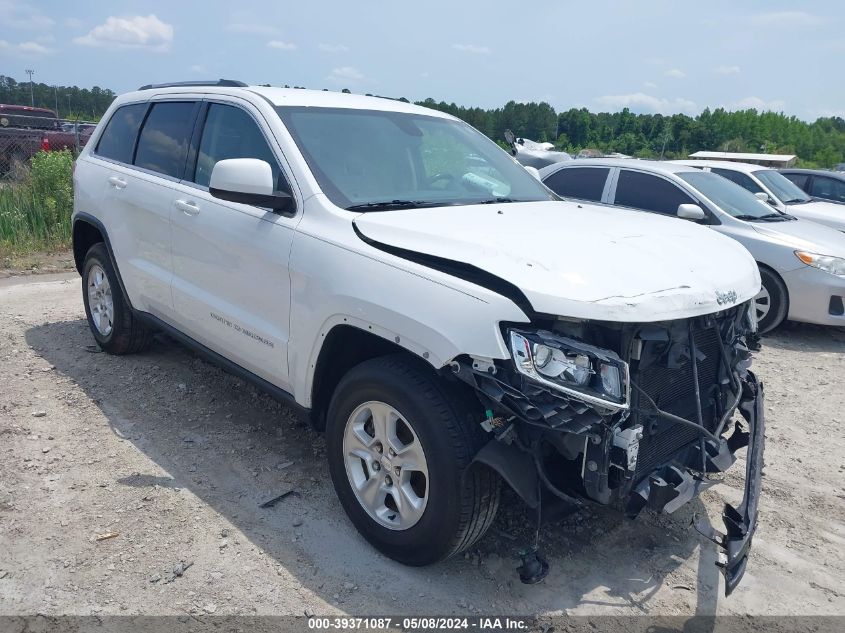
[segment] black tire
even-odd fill
[[[100,348],[109,353],[117,355],[129,354],[139,352],[148,347],[152,339],[153,332],[141,322],[132,312],[122,292],[120,284],[107,250],[103,243],[97,243],[88,250],[83,263],[82,280],[83,298],[87,319],[93,336]],[[111,291],[112,309],[111,330],[105,334],[99,330],[92,315],[92,308],[89,304],[89,294],[88,290],[91,271],[96,265],[104,271]]]
[[[788,292],[786,286],[777,274],[767,268],[760,266],[760,272],[763,288],[768,294],[768,310],[761,319],[761,304],[758,296],[755,300],[758,318],[758,329],[761,334],[769,332],[777,327],[785,320],[788,313]]]
[[[418,566],[430,564],[450,557],[470,547],[482,537],[494,520],[499,503],[500,481],[496,473],[484,466],[471,464],[472,457],[489,438],[478,425],[483,415],[479,404],[438,377],[424,363],[406,355],[392,355],[366,361],[348,372],[335,390],[328,411],[326,433],[327,451],[330,471],[336,492],[345,511],[360,533],[377,549],[391,558],[405,564]],[[382,526],[371,517],[358,500],[346,473],[343,440],[347,421],[358,406],[371,401],[383,402],[406,416],[423,448],[429,473],[427,505],[417,523],[405,530],[395,530]]]

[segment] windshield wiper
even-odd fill
[[[515,199],[507,197],[497,197],[493,198],[484,200],[474,203],[477,204],[488,204],[505,203],[509,203],[520,202],[520,200]]]
[[[428,201],[394,199],[396,200],[364,203],[357,204],[346,207],[346,210],[384,210],[404,208],[415,208],[435,206],[445,206],[450,203]]]
[[[804,199],[794,198],[789,200],[785,200],[784,203],[788,205],[800,204],[804,204],[812,201],[812,198]]]
[[[788,219],[786,215],[779,212],[775,212],[773,213],[769,213],[759,217],[760,220],[769,221],[784,221]]]

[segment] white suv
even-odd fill
[[[724,509],[727,534],[709,534],[727,551],[723,566],[729,593],[742,575],[756,522],[763,449],[762,387],[748,369],[754,321],[750,303],[761,287],[756,262],[738,243],[692,223],[561,200],[484,135],[451,116],[394,100],[324,92],[255,87],[223,79],[218,83],[148,86],[116,99],[75,165],[74,252],[92,335],[105,351],[117,354],[141,351],[158,329],[290,404],[326,433],[329,467],[340,502],[359,531],[383,553],[409,565],[428,564],[462,551],[481,538],[495,516],[502,478],[534,509],[554,502],[571,508],[587,501],[621,506],[632,516],[645,506],[672,511],[712,483],[706,474],[727,469],[736,450],[748,445],[744,502]],[[548,565],[529,550],[520,569],[526,583],[542,579]]]

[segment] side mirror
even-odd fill
[[[703,209],[698,204],[692,204],[687,203],[679,205],[677,211],[677,215],[679,218],[696,221],[705,219],[706,215]]]
[[[764,192],[757,192],[754,194],[757,199],[762,201],[765,202],[769,202],[770,198],[768,194]]]
[[[274,184],[271,166],[266,161],[249,158],[219,160],[213,167],[210,180],[209,191],[213,197],[233,202],[272,209],[274,212],[281,213],[291,210],[293,206],[292,197],[287,193],[274,190]]]
[[[524,166],[524,169],[527,171],[535,178],[539,181],[542,182],[542,178],[541,177],[538,169],[534,167],[530,166]]]

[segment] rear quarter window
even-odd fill
[[[582,168],[564,168],[550,175],[543,183],[560,196],[591,201],[600,202],[607,178],[610,170],[606,168],[580,167]]]
[[[147,103],[139,103],[119,107],[112,116],[98,142],[95,152],[99,156],[125,163],[132,163],[132,153],[137,135],[147,107]]]

